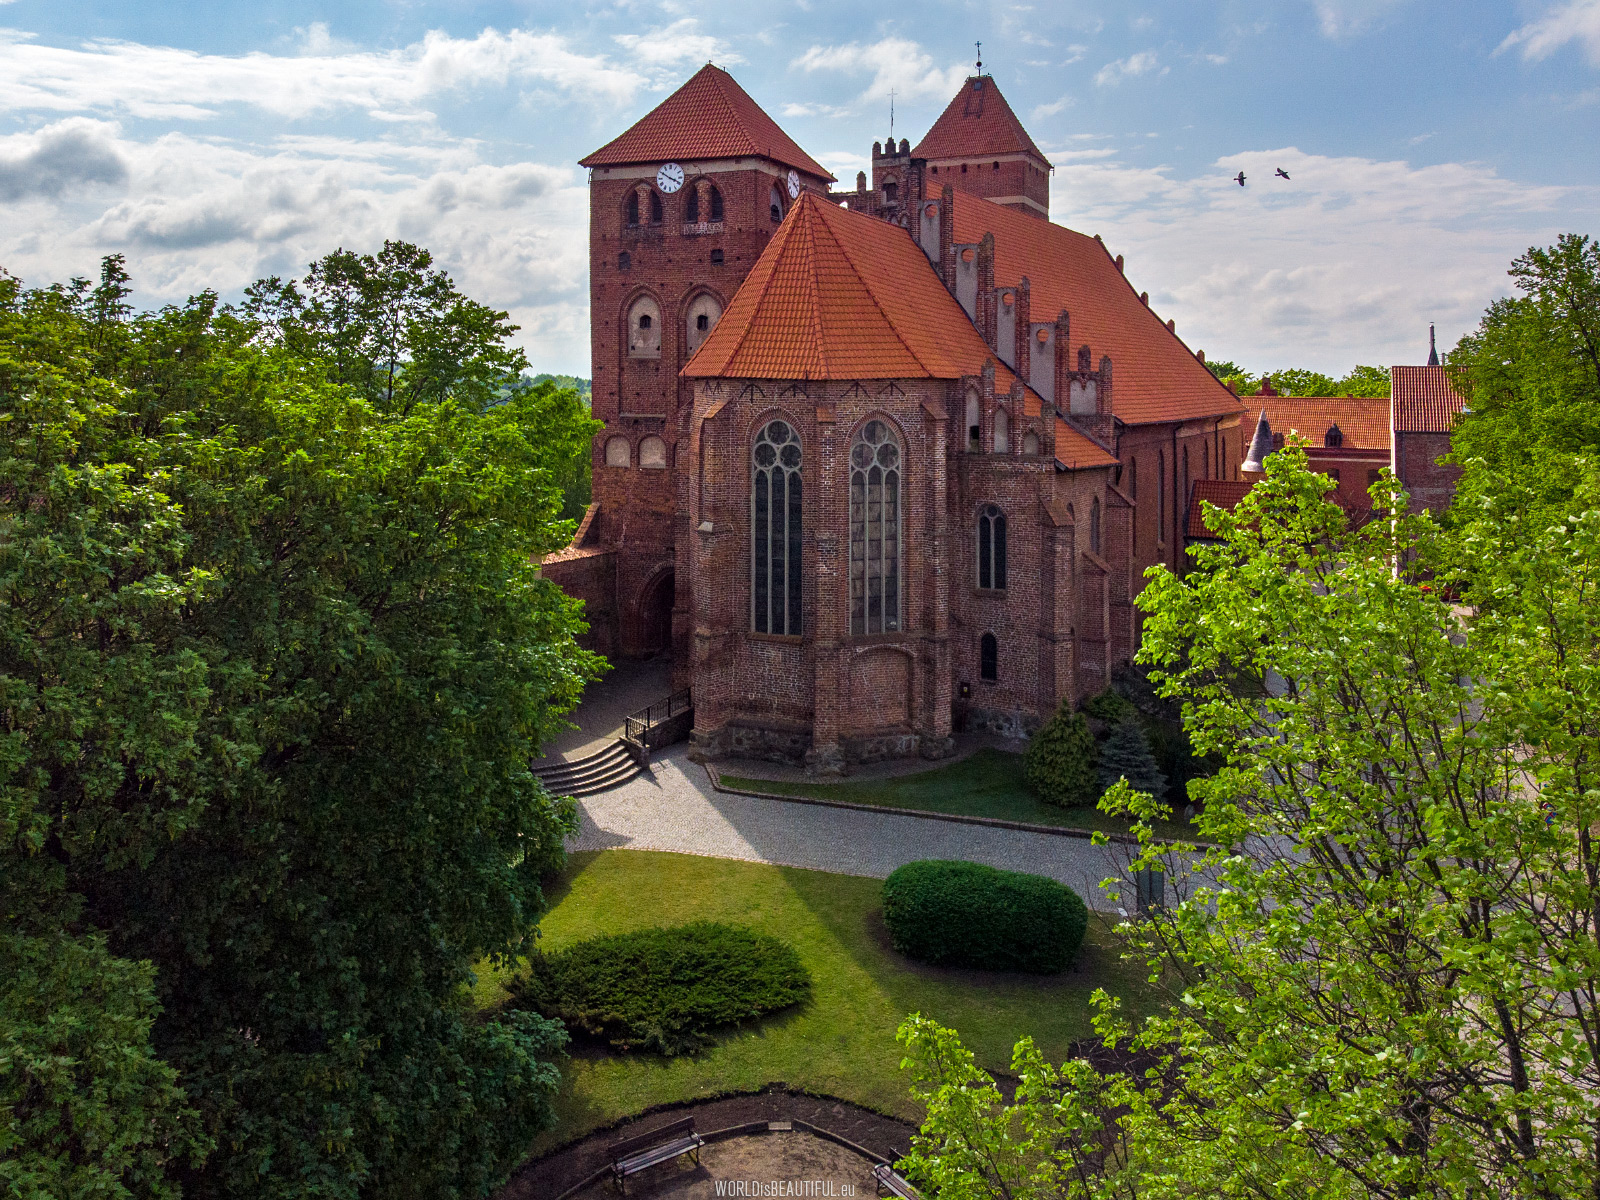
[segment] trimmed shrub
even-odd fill
[[[1025,781],[1036,796],[1045,802],[1064,807],[1080,807],[1094,804],[1101,792],[1094,766],[1096,747],[1083,714],[1072,709],[1070,702],[1064,701],[1051,720],[1032,735],[1025,757]]]
[[[1136,791],[1149,793],[1158,801],[1164,799],[1168,782],[1153,756],[1142,725],[1134,716],[1114,726],[1099,750],[1099,766],[1101,786],[1106,789],[1124,777]]]
[[[935,965],[1054,974],[1069,965],[1084,937],[1088,913],[1084,901],[1069,888],[1044,876],[1002,870],[966,861],[922,860],[903,865],[890,875],[883,886],[883,916],[895,949],[905,956]]]
[[[793,948],[775,938],[746,928],[700,921],[679,927],[650,929],[589,939],[554,953],[530,955],[527,972],[511,982],[512,1003],[564,1022],[572,1033],[604,1040],[618,1050],[647,1050],[669,1055],[690,1054],[713,1041],[713,1032],[795,1005],[810,996],[810,977]]]

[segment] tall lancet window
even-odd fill
[[[895,433],[881,420],[869,420],[852,441],[850,453],[850,577],[851,633],[858,636],[900,630],[900,532],[901,452]]]
[[[977,544],[978,588],[983,589],[1004,590],[1006,586],[1006,517],[996,505],[989,504],[980,508],[977,526]]]
[[[801,535],[802,511],[801,446],[795,432],[787,421],[779,419],[766,423],[757,436],[753,452],[752,527],[752,627],[756,633],[797,636],[801,634]]]

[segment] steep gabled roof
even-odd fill
[[[579,162],[586,167],[657,163],[678,159],[695,161],[760,156],[830,181],[835,178],[796,144],[726,71],[709,64],[622,134]]]
[[[1231,512],[1255,484],[1250,480],[1197,480],[1192,483],[1185,520],[1185,536],[1190,539],[1217,540],[1221,536],[1207,525],[1203,508],[1203,501]]]
[[[1065,468],[1080,469],[1092,467],[1116,466],[1121,461],[1099,444],[1058,416],[1055,420],[1055,457]]]
[[[682,371],[688,377],[811,379],[957,378],[978,375],[986,363],[995,363],[997,395],[1009,390],[1015,376],[991,351],[903,228],[842,208],[813,192],[804,192],[745,279],[719,322]]]
[[[970,76],[938,119],[912,151],[912,157],[934,160],[991,157],[1002,154],[1027,153],[1039,159],[1048,169],[1050,165],[1039,150],[991,78],[986,76]]]
[[[1016,287],[1024,275],[1030,279],[1030,315],[1033,322],[1053,321],[1061,310],[1069,311],[1071,354],[1087,343],[1096,367],[1104,354],[1113,362],[1113,415],[1127,424],[1139,425],[1242,413],[1244,404],[1215,377],[1140,298],[1098,240],[1016,210],[954,190],[954,242],[979,243],[986,231],[995,234],[995,284]]]
[[[1465,406],[1464,398],[1452,387],[1446,367],[1441,366],[1396,366],[1391,368],[1391,391],[1393,410],[1393,427],[1396,432],[1425,432],[1446,433],[1453,430],[1456,420]]]
[[[1390,401],[1382,398],[1257,396],[1248,399],[1250,403],[1262,405],[1267,413],[1272,430],[1287,435],[1296,431],[1307,438],[1312,448],[1322,448],[1328,429],[1336,423],[1343,435],[1343,448],[1388,452],[1390,444],[1389,417]]]

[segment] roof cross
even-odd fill
[[[981,45],[981,40],[975,43],[977,50],[977,60],[976,64],[977,74],[981,76],[982,72]]]

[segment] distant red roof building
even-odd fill
[[[1254,486],[1253,482],[1242,480],[1201,480],[1194,483],[1190,494],[1185,524],[1185,537],[1191,541],[1220,539],[1220,535],[1207,525],[1203,505],[1207,503],[1230,512]]]
[[[592,167],[755,157],[766,158],[830,182],[835,178],[792,140],[726,71],[709,64],[622,134],[580,161],[580,166]]]
[[[1466,402],[1451,383],[1447,368],[1440,366],[1398,366],[1391,368],[1391,397],[1393,408],[1393,426],[1396,431],[1409,433],[1450,433]]]

